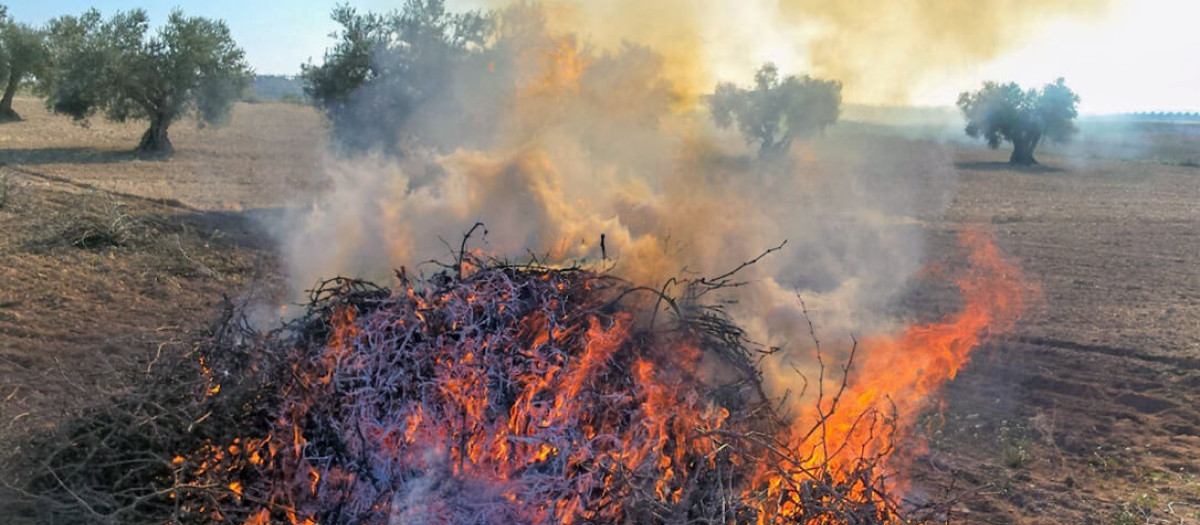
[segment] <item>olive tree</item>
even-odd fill
[[[106,20],[94,9],[78,17],[62,16],[49,24],[48,39],[53,59],[50,72],[42,86],[49,109],[83,120],[101,110],[110,120],[146,119],[150,123],[137,148],[140,152],[164,153],[173,150],[167,131],[172,123],[187,115],[194,115],[200,124],[221,124],[228,118],[232,107],[252,77],[243,50],[236,45],[224,21],[185,16],[179,9],[172,12],[164,26],[150,36],[146,12],[141,9],[118,13]]]
[[[43,31],[28,25],[17,22],[8,17],[6,7],[0,4],[0,79],[3,83],[3,94],[0,98],[0,121],[20,120],[20,116],[11,107],[16,92],[24,80],[43,75],[48,56]]]
[[[1013,145],[1010,163],[1020,165],[1038,164],[1033,155],[1040,142],[1045,138],[1059,143],[1069,140],[1077,130],[1073,122],[1077,115],[1078,96],[1060,78],[1040,89],[1025,90],[1015,83],[985,82],[979,91],[961,93],[957,103],[967,121],[965,132],[969,137],[985,139],[990,148],[996,149],[1005,141]]]
[[[448,12],[443,0],[408,0],[400,10],[383,14],[361,13],[347,5],[337,6],[331,16],[341,28],[332,35],[338,42],[326,52],[322,64],[304,64],[302,74],[306,93],[331,121],[334,138],[352,150],[378,149],[388,153],[398,153],[405,124],[417,109],[450,89],[455,67],[473,50],[482,49],[491,33],[492,21],[490,15],[475,11],[456,13]]]
[[[781,79],[775,66],[769,63],[762,66],[755,74],[755,85],[748,89],[729,83],[719,83],[708,101],[712,116],[719,127],[728,128],[735,124],[750,144],[759,143],[760,157],[786,151],[793,139],[808,136],[821,131],[838,120],[841,103],[841,86],[840,82],[804,76],[790,75]]]

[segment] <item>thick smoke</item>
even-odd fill
[[[553,3],[551,20],[580,30],[602,44],[613,44],[627,38],[648,44],[670,59],[667,75],[688,94],[703,93],[723,75],[747,75],[762,61],[774,61],[785,69],[803,69],[814,75],[843,81],[847,101],[862,104],[905,104],[923,83],[953,78],[1022,44],[1024,38],[1055,17],[1101,16],[1115,0],[999,0],[977,1],[933,0],[749,0],[738,2],[723,0],[612,0],[608,1],[562,0]]]
[[[1022,41],[1022,37],[1052,17],[1068,15],[1100,15],[1113,0],[992,0],[981,2],[962,2],[938,0],[861,0],[832,2],[821,0],[779,0],[780,11],[791,24],[816,23],[819,35],[807,44],[811,64],[818,74],[841,79],[848,86],[850,98],[863,102],[893,104],[907,102],[914,83],[932,76],[948,76],[994,58]]]
[[[488,233],[469,245],[496,257],[609,267],[620,277],[654,286],[670,278],[720,275],[787,239],[786,248],[743,272],[748,285],[736,291],[733,313],[758,342],[807,353],[809,340],[797,294],[805,299],[823,333],[834,338],[848,333],[891,329],[888,306],[922,264],[922,222],[940,215],[953,191],[952,162],[940,147],[883,136],[837,133],[794,145],[788,158],[768,162],[757,159],[739,134],[715,130],[703,106],[680,106],[687,96],[668,80],[666,58],[648,48],[626,43],[614,48],[590,47],[575,35],[557,32],[540,23],[535,9],[526,6],[507,12],[505,24],[522,27],[518,38],[497,44],[503,55],[452,66],[453,89],[408,120],[406,134],[419,138],[401,160],[379,155],[326,161],[333,188],[290,219],[281,234],[288,272],[298,292],[320,279],[340,274],[387,280],[393,268],[430,272],[439,269],[422,261],[450,258],[465,231],[482,221]]]

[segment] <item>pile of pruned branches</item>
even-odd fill
[[[909,523],[885,488],[885,450],[835,465],[813,459],[816,450],[834,450],[822,428],[841,390],[824,398],[816,420],[804,422],[802,448],[780,436],[793,434],[762,386],[757,360],[766,352],[752,344],[719,306],[705,302],[706,293],[735,284],[732,275],[672,283],[659,289],[637,287],[605,274],[582,269],[509,264],[472,257],[463,250],[457,260],[426,280],[399,273],[391,290],[353,279],[331,279],[313,290],[304,315],[267,334],[251,330],[236,308],[229,308],[208,337],[185,352],[156,356],[132,388],[50,430],[41,430],[3,464],[0,511],[17,523],[288,523],[329,525],[359,523]],[[883,437],[893,430],[887,415],[863,414]]]

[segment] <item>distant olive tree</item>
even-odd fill
[[[16,22],[7,16],[7,8],[0,4],[0,81],[3,81],[3,94],[0,98],[0,121],[9,121],[20,120],[20,116],[12,108],[13,98],[23,80],[44,75],[48,59],[48,54],[43,31],[28,25]]]
[[[360,13],[348,5],[340,5],[333,10],[332,18],[341,28],[332,35],[338,42],[327,51],[321,65],[307,64],[301,66],[305,92],[331,121],[334,138],[352,150],[380,149],[385,152],[398,153],[405,124],[417,109],[431,99],[449,90],[454,66],[472,51],[484,47],[492,28],[491,16],[480,12],[451,13],[447,11],[443,0],[408,0],[400,10],[384,14]]]
[[[1000,84],[995,82],[985,82],[979,91],[961,93],[957,103],[967,121],[966,134],[974,138],[983,138],[992,149],[998,148],[1001,143],[1006,141],[1014,145],[1009,163],[1021,165],[1030,165],[1038,163],[1032,155],[1043,138],[1062,143],[1068,140],[1077,132],[1073,120],[1078,116],[1076,106],[1080,99],[1073,91],[1064,84],[1064,79],[1060,78],[1053,83],[1045,85],[1042,89],[1023,89],[1015,83]]]
[[[304,102],[303,82],[298,76],[276,75],[255,75],[252,84],[242,96],[242,101],[284,101],[296,103]]]
[[[838,81],[824,80],[807,76],[790,76],[780,79],[777,68],[768,62],[755,73],[755,86],[746,90],[731,83],[719,83],[709,99],[709,107],[715,122],[721,128],[729,128],[735,123],[750,144],[759,143],[760,157],[786,151],[793,140],[820,132],[838,120],[841,103],[841,85]]]
[[[48,40],[53,59],[50,71],[40,88],[47,97],[46,104],[51,110],[82,120],[102,110],[110,120],[147,119],[150,125],[136,149],[141,152],[170,152],[173,148],[168,136],[168,127],[183,116],[194,115],[201,124],[222,124],[228,117],[233,106],[252,76],[242,49],[237,46],[224,22],[200,17],[188,17],[178,10],[172,12],[164,26],[151,36],[145,11],[139,9],[117,14],[105,21],[95,9],[78,16],[63,16],[49,23]]]

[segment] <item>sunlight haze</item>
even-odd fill
[[[1000,1],[990,4],[989,15],[1015,10],[1010,21],[993,21],[990,17],[963,18],[972,11],[955,2],[856,2],[855,18],[846,20],[844,4],[794,0],[610,2],[564,0],[547,4],[553,10],[574,13],[569,24],[600,45],[612,45],[625,39],[644,42],[664,53],[669,63],[685,61],[674,81],[697,84],[687,89],[702,93],[719,80],[748,81],[754,69],[769,60],[786,72],[806,72],[843,81],[848,104],[952,106],[959,92],[975,88],[984,80],[1014,81],[1032,87],[1064,76],[1082,97],[1081,112],[1088,114],[1151,111],[1200,111],[1200,33],[1195,30],[1200,4],[1189,0],[1061,0],[1057,2]],[[261,74],[297,74],[303,62],[320,60],[336,27],[327,15],[338,2],[313,0],[294,2],[139,2],[131,0],[81,1],[77,0],[21,1],[9,4],[15,19],[38,24],[64,12],[80,12],[94,5],[104,13],[144,6],[156,26],[176,4],[187,13],[227,19],[236,40],[246,49],[250,64]],[[480,0],[449,0],[450,9],[496,8],[504,2]],[[362,10],[383,11],[400,6],[400,1],[369,0],[351,3]],[[822,50],[836,55],[836,60],[822,60]]]

